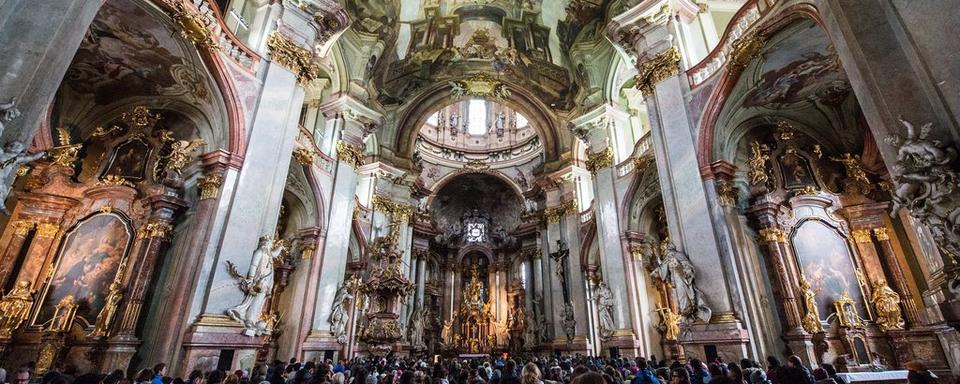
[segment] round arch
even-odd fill
[[[450,94],[452,86],[448,83],[438,83],[425,91],[413,100],[409,101],[410,107],[401,114],[397,124],[398,128],[394,143],[398,156],[410,158],[415,147],[415,140],[421,127],[433,112],[452,102]],[[559,159],[561,141],[564,135],[560,133],[556,120],[545,105],[518,84],[500,80],[511,90],[511,96],[496,101],[524,115],[534,125],[543,144],[545,159],[547,163]]]

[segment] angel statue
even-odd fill
[[[451,96],[455,99],[461,98],[467,94],[467,90],[463,82],[455,81],[450,81],[449,84],[451,88]]]
[[[333,308],[329,317],[329,321],[331,326],[330,330],[336,338],[337,342],[341,344],[346,344],[346,327],[349,317],[347,310],[349,303],[354,297],[350,292],[350,288],[347,284],[343,284],[338,288],[333,301]]]
[[[692,316],[704,322],[709,322],[712,312],[703,299],[703,293],[696,287],[694,269],[686,254],[680,251],[671,243],[667,243],[663,249],[662,258],[659,263],[652,272],[653,276],[673,286],[679,305],[679,312],[685,316]]]
[[[238,280],[238,285],[244,297],[241,303],[227,310],[226,314],[234,320],[242,323],[245,328],[244,335],[251,336],[260,336],[267,332],[266,322],[261,319],[262,308],[273,287],[273,268],[274,260],[280,256],[284,249],[282,243],[268,236],[260,237],[259,245],[254,253],[248,273],[244,275],[240,273],[232,262],[227,261],[228,270],[231,276]]]
[[[167,141],[173,141],[170,145],[170,152],[166,155],[160,156],[160,161],[165,161],[165,171],[178,173],[182,171],[190,161],[189,155],[207,143],[203,139],[198,139],[190,141],[184,140],[177,140],[169,137]],[[156,172],[160,171],[158,161]]]
[[[19,141],[11,141],[6,144],[0,152],[0,211],[9,216],[10,213],[3,204],[9,193],[17,171],[21,165],[32,162],[42,157],[46,153],[42,151],[29,155],[24,153],[25,145]]]

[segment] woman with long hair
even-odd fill
[[[537,365],[533,363],[528,363],[522,368],[521,379],[521,384],[542,384],[540,371]]]

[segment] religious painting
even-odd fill
[[[780,170],[783,180],[785,189],[798,189],[808,185],[816,186],[813,170],[808,160],[795,153],[786,153],[779,157]]]
[[[859,313],[866,313],[863,296],[857,277],[858,272],[846,240],[837,230],[818,220],[807,220],[796,229],[792,236],[792,244],[802,272],[806,277],[816,295],[817,305],[822,318],[826,318],[830,314],[834,312],[834,302],[846,292],[855,304]]]
[[[83,220],[67,233],[60,246],[54,273],[47,287],[42,301],[42,305],[35,323],[40,325],[53,317],[55,307],[65,296],[72,295],[78,305],[76,316],[92,325],[104,304],[110,284],[114,279],[126,255],[132,236],[132,231],[124,219],[114,213],[101,213]]]
[[[823,30],[813,22],[802,22],[778,34],[779,40],[772,41],[765,46],[761,67],[758,72],[760,75],[754,88],[747,96],[744,105],[749,106],[761,106],[769,104],[784,104],[802,101],[815,93],[820,86],[831,81],[844,78],[835,50]]]
[[[144,179],[148,160],[151,150],[150,146],[146,143],[140,140],[129,140],[115,147],[103,176],[111,175],[120,176],[128,180],[139,181]]]

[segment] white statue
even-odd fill
[[[267,324],[261,317],[262,308],[273,287],[273,268],[274,260],[279,257],[283,250],[283,245],[270,237],[265,236],[260,239],[258,248],[254,253],[248,273],[244,275],[240,274],[232,262],[227,261],[229,274],[238,280],[239,289],[245,294],[242,302],[236,306],[227,310],[226,314],[236,321],[241,322],[245,328],[243,333],[248,336],[258,336],[267,333]]]
[[[16,102],[14,98],[11,98],[9,102],[4,103],[0,103],[0,136],[4,131],[5,127],[4,123],[9,122],[19,117],[21,113],[16,107]]]
[[[424,322],[426,317],[425,308],[417,302],[414,312],[412,311],[408,322],[409,340],[412,347],[416,350],[427,349],[423,339],[425,324]]]
[[[694,267],[685,254],[681,252],[671,243],[667,243],[662,253],[662,258],[659,264],[652,273],[656,277],[663,281],[671,283],[676,294],[681,314],[689,317],[692,316],[705,322],[710,320],[712,312],[703,299],[703,294],[695,285]]]
[[[10,215],[4,204],[13,183],[17,171],[21,165],[37,160],[46,153],[42,151],[28,155],[23,153],[25,149],[24,144],[18,141],[11,141],[4,146],[0,153],[0,211],[7,215]],[[1,130],[3,125],[0,125]]]
[[[334,298],[332,310],[328,320],[331,326],[330,330],[334,335],[338,343],[342,344],[346,344],[347,340],[346,336],[346,327],[349,317],[347,313],[347,308],[353,297],[349,290],[347,284],[343,284],[338,288]]]
[[[612,337],[616,329],[616,325],[613,319],[613,309],[615,302],[611,291],[605,282],[601,281],[597,286],[594,299],[597,308],[600,333],[603,338],[607,338]]]
[[[443,325],[441,335],[442,343],[446,344],[451,345],[453,341],[452,335],[453,329],[453,319],[448,319],[443,322]]]

